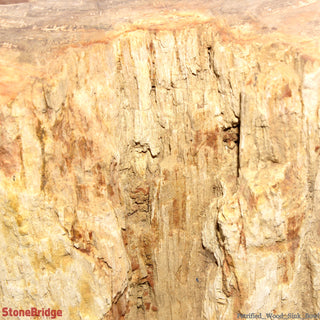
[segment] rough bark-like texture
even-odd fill
[[[1,35],[0,58],[0,247],[0,305],[17,309],[50,308],[63,310],[63,319],[229,320],[238,318],[238,313],[318,312],[320,305],[320,236],[319,109],[320,77],[318,28],[319,3],[301,1],[284,8],[282,2],[253,2],[241,11],[236,2],[230,1],[229,7],[216,1],[209,5],[194,1],[188,4],[188,11],[182,11],[180,2],[153,3],[147,9],[143,0],[137,4],[99,1],[56,4],[57,9],[49,2],[31,1],[27,3],[0,6]],[[132,8],[131,21],[125,15],[125,7]]]

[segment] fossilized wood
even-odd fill
[[[320,149],[319,94],[320,73],[319,58],[319,1],[160,1],[78,1],[66,2],[37,0],[17,4],[13,1],[0,1],[0,208],[1,214],[0,305],[18,309],[34,307],[62,309],[64,319],[218,319],[236,319],[238,313],[261,312],[318,312],[320,304],[319,247],[319,153]]]

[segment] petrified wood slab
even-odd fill
[[[319,93],[320,73],[319,58],[320,1],[66,1],[0,1],[0,207],[1,215],[0,302],[2,317],[21,311],[25,316],[30,308],[61,310],[63,319],[190,319],[235,319],[249,315],[265,317],[266,313],[300,315],[318,313],[320,302],[319,192],[320,188],[319,159],[320,146]]]

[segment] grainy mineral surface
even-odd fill
[[[319,164],[320,142],[319,96],[320,90],[320,1],[185,1],[44,1],[40,0],[16,1],[0,0],[0,306],[16,309],[47,308],[63,310],[63,319],[192,320],[236,320],[240,313],[318,313],[320,306],[320,177]]]

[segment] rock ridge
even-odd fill
[[[13,308],[48,307],[62,309],[65,319],[236,319],[238,313],[263,312],[301,312],[316,313],[319,306],[318,270],[319,250],[318,213],[319,165],[319,54],[315,40],[308,40],[302,48],[300,38],[274,31],[262,33],[247,24],[229,25],[226,21],[193,15],[182,18],[181,27],[166,28],[159,20],[145,22],[147,26],[109,34],[84,31],[74,42],[40,57],[35,48],[27,52],[9,45],[2,45],[0,93],[0,177],[1,243],[2,249],[0,302]]]

